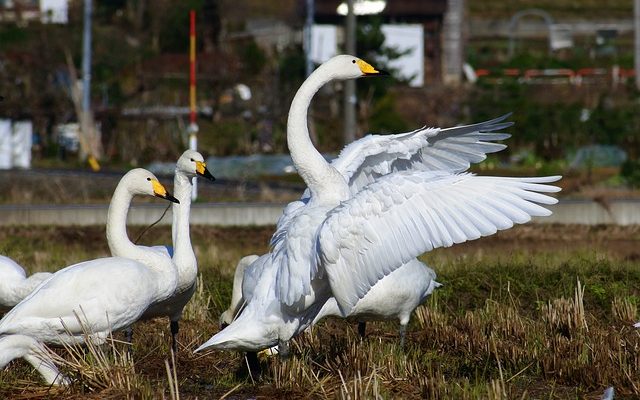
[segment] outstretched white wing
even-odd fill
[[[557,200],[541,193],[558,192],[560,188],[544,184],[559,180],[559,176],[532,178],[511,178],[476,176],[472,174],[453,174],[441,172],[407,171],[388,175],[369,185],[352,198],[344,202],[330,213],[318,233],[316,244],[320,262],[329,276],[332,292],[345,316],[349,314],[355,305],[377,281],[404,263],[433,248],[444,247],[493,234],[498,230],[510,228],[515,223],[526,223],[533,216],[546,216],[552,213],[538,204],[555,204]]]
[[[503,121],[511,115],[507,114],[495,119],[476,124],[443,129],[423,127],[412,132],[392,135],[369,135],[346,146],[332,164],[345,178],[349,184],[352,194],[359,192],[364,186],[389,173],[406,170],[462,172],[467,170],[471,164],[483,161],[487,154],[503,150],[507,145],[493,142],[509,138],[510,134],[496,133],[514,124]]]

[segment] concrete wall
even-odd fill
[[[564,200],[549,208],[553,211],[552,215],[548,217],[535,218],[533,222],[546,223],[575,224],[595,225],[602,224],[625,225],[635,225],[640,224],[640,200],[617,200],[608,202],[607,205],[591,201],[579,200]]]
[[[102,225],[106,224],[107,205],[63,205],[59,206],[39,205],[20,206],[6,205],[0,207],[0,226],[19,225],[56,225],[60,226],[83,225]],[[606,224],[627,225],[640,224],[640,200],[621,200],[611,201],[607,208],[597,202],[581,200],[565,200],[552,207],[553,215],[549,217],[535,218],[533,222],[542,223],[583,224],[591,225]],[[191,212],[191,223],[202,225],[233,226],[258,226],[273,225],[281,215],[284,204],[258,203],[205,203],[203,204],[193,204]],[[165,205],[148,203],[133,206],[129,214],[128,223],[132,225],[149,225],[159,218],[166,207]],[[170,209],[160,223],[164,225],[172,223]]]

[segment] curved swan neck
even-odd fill
[[[257,257],[247,256],[240,260],[236,268],[234,275],[234,280],[233,284],[232,293],[231,303],[228,309],[232,311],[232,317],[236,315],[240,308],[243,295],[242,290],[243,283],[244,279],[244,275],[246,270],[254,261],[258,259]],[[247,258],[251,257],[251,259]]]
[[[333,78],[331,71],[321,66],[306,79],[297,92],[292,102],[288,117],[287,130],[287,143],[294,165],[314,196],[325,193],[339,173],[329,164],[313,145],[309,135],[307,118],[308,108],[313,97],[321,87]]]
[[[130,241],[127,233],[126,222],[129,209],[133,196],[127,185],[119,184],[114,192],[109,208],[107,217],[106,232],[108,244],[112,255],[132,259],[141,263],[156,271],[175,275],[175,272],[168,268],[166,257],[160,256],[152,252],[138,246]]]
[[[192,186],[190,178],[176,170],[174,181],[174,196],[179,200],[179,204],[174,203],[172,208],[173,218],[172,228],[174,252],[173,259],[178,269],[179,280],[178,285],[178,290],[187,289],[182,286],[186,283],[190,284],[195,280],[197,273],[197,261],[191,243],[189,228],[191,197]]]
[[[140,251],[136,245],[129,240],[126,228],[126,223],[129,207],[134,195],[123,185],[118,185],[115,190],[110,203],[107,217],[106,232],[108,244],[112,255],[122,255],[127,254],[129,259],[140,255]]]

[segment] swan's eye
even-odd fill
[[[192,157],[190,160],[191,162],[195,162],[195,161]]]
[[[147,181],[151,181],[151,177],[150,179],[148,176]]]
[[[352,64],[353,62],[355,65],[356,61],[357,60],[352,60]]]

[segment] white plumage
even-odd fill
[[[154,253],[159,253],[172,258],[173,262],[177,268],[178,278],[177,285],[174,293],[168,298],[153,304],[145,312],[140,319],[148,319],[158,317],[169,317],[171,328],[173,350],[177,351],[176,335],[178,331],[178,322],[182,315],[182,311],[194,293],[198,270],[196,258],[191,244],[189,228],[189,222],[192,187],[191,179],[199,175],[213,181],[215,179],[207,169],[202,154],[192,150],[186,150],[177,161],[175,170],[174,183],[174,194],[180,203],[174,203],[173,208],[172,238],[173,246],[170,250],[167,246],[155,246],[151,247],[137,246],[136,251],[145,250]],[[129,258],[131,249],[121,235],[107,235],[112,256]]]
[[[232,291],[232,295],[229,308],[222,313],[219,319],[220,326],[222,327],[231,323],[239,313],[246,301],[252,297],[253,291],[257,283],[258,276],[254,277],[253,274],[255,270],[248,271],[245,279],[245,273],[250,265],[260,257],[256,255],[250,255],[242,258],[238,263],[235,270]]]
[[[510,178],[475,176],[471,174],[453,174],[444,172],[416,171],[405,171],[388,175],[369,185],[352,198],[330,211],[317,234],[317,254],[328,275],[332,291],[344,315],[349,315],[356,304],[377,281],[417,255],[439,247],[445,247],[486,236],[511,227],[516,223],[527,223],[533,216],[549,216],[551,211],[535,203],[554,204],[558,200],[540,193],[557,192],[560,188],[543,184],[556,181],[561,177],[525,178]]]
[[[413,259],[382,278],[376,283],[371,288],[357,303],[349,315],[361,322],[370,320],[375,321],[381,320],[398,319],[400,324],[401,345],[403,344],[406,329],[413,311],[426,300],[433,290],[441,285],[435,281],[436,275],[434,271],[426,265],[416,259]],[[313,320],[314,325],[326,317],[343,317],[335,297],[330,297]]]
[[[555,181],[560,177],[527,178],[477,177],[471,174],[458,174],[472,163],[481,161],[489,154],[505,147],[492,141],[508,138],[507,134],[496,132],[511,125],[505,116],[479,124],[445,129],[425,128],[399,135],[370,135],[348,146],[330,165],[314,147],[307,128],[307,110],[312,97],[326,83],[335,79],[351,79],[380,72],[353,56],[340,55],[331,59],[319,67],[300,87],[291,105],[287,128],[287,141],[294,165],[308,187],[301,199],[286,206],[271,242],[273,252],[260,258],[262,291],[256,290],[239,318],[198,349],[220,344],[223,337],[242,342],[242,335],[253,335],[246,343],[271,346],[276,341],[285,342],[308,326],[309,316],[317,313],[330,297],[334,296],[343,316],[349,316],[371,288],[382,278],[427,250],[485,236],[529,220],[532,216],[550,214],[548,210],[536,203],[553,204],[557,200],[540,193],[557,192],[559,188],[544,184]],[[250,316],[261,316],[259,320],[272,319],[259,329],[249,323]],[[270,339],[265,341],[255,339],[261,329]],[[286,328],[275,329],[278,323]]]
[[[244,307],[231,323],[200,346],[195,352],[201,351],[210,347],[217,349],[243,351],[257,351],[278,345],[285,346],[288,340],[310,326],[324,302],[317,302],[305,309],[295,313],[283,308],[275,292],[277,265],[273,263],[272,256],[268,253],[258,258],[247,267],[244,273],[243,295],[247,296],[244,302]],[[325,299],[329,298],[328,286],[324,285],[325,293],[321,292],[322,288],[318,288],[318,295]],[[283,350],[281,354],[287,352]]]
[[[512,135],[495,132],[513,125],[513,122],[503,122],[511,114],[507,114],[496,119],[476,124],[442,129],[423,127],[412,132],[390,135],[369,135],[346,146],[337,158],[330,164],[339,171],[348,183],[352,194],[356,194],[366,185],[389,173],[409,170],[464,172],[469,168],[471,163],[478,163],[486,159],[486,154],[497,152],[505,149],[506,145],[493,142],[507,139]]]
[[[112,331],[121,329],[136,321],[150,304],[163,300],[175,292],[177,281],[177,273],[171,259],[159,253],[140,250],[126,238],[126,218],[132,196],[144,194],[175,200],[148,170],[134,169],[126,174],[118,184],[111,201],[108,214],[110,228],[107,235],[123,235],[122,245],[130,246],[130,258],[112,257],[86,261],[65,268],[55,273],[0,320],[0,369],[15,357],[24,357],[40,372],[49,384],[65,383],[64,378],[59,375],[53,364],[42,351],[42,343],[58,345],[64,343],[79,343],[85,340],[83,325],[91,331],[90,339],[98,343],[103,342]]]
[[[17,304],[36,288],[38,285],[51,276],[51,273],[45,272],[37,273],[33,274],[27,278],[24,268],[8,257],[0,255],[0,313],[5,312]]]

